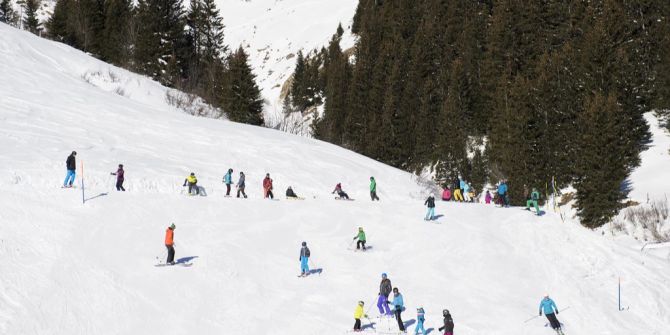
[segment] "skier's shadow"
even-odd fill
[[[108,193],[99,193],[98,195],[84,199],[84,202],[108,195]]]
[[[415,319],[411,319],[407,321],[406,321],[403,323],[405,328],[406,328],[416,323],[416,320]]]
[[[189,262],[194,259],[200,257],[198,256],[189,256],[187,257],[183,257],[176,260],[175,264],[184,264]]]
[[[320,274],[324,271],[323,270],[322,268],[318,268],[316,269],[311,269],[309,272],[310,275],[315,274]]]
[[[434,216],[432,220],[434,221],[444,216],[443,214],[438,214]]]
[[[371,323],[362,326],[361,329],[361,330],[370,329],[376,329],[374,328],[376,324],[376,323],[372,321],[369,322]]]
[[[435,328],[429,328],[425,330],[427,331],[426,332],[425,334],[427,335],[431,333],[434,329]]]

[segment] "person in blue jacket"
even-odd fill
[[[393,288],[393,295],[394,295],[393,299],[391,303],[394,307],[394,314],[398,323],[399,329],[399,330],[403,332],[405,331],[405,327],[401,317],[401,314],[404,309],[404,306],[403,297],[399,292],[398,288],[396,287],[397,288]]]
[[[559,333],[561,332],[561,327],[560,323],[557,319],[556,316],[559,312],[554,301],[550,298],[548,294],[546,294],[540,303],[539,308],[539,315],[541,316],[543,312],[549,321],[552,328]]]
[[[508,188],[505,180],[502,180],[499,185],[498,188],[498,193],[500,198],[502,202],[501,206],[509,206],[507,191]]]
[[[232,177],[233,169],[231,168],[229,168],[227,172],[224,176],[223,178],[223,182],[226,186],[227,191],[225,196],[229,197],[230,195],[232,181]]]
[[[415,327],[415,335],[418,335],[419,331],[421,329],[421,333],[425,335],[426,331],[424,327],[425,316],[425,312],[423,308],[419,307],[418,309],[417,307],[417,324]]]

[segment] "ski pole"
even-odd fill
[[[524,323],[526,323],[534,319],[539,317],[541,315],[536,315],[524,321]]]

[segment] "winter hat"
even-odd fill
[[[123,164],[119,164],[119,167],[122,168],[123,166]]]
[[[177,226],[173,223],[169,226],[171,227],[169,228],[174,230],[176,227]]]
[[[71,155],[72,154],[73,155],[77,155],[77,152],[76,151],[72,151]]]
[[[361,307],[362,305],[363,307],[364,303],[363,301],[359,301],[358,303]]]
[[[358,230],[361,231],[364,229],[362,227],[358,227]]]
[[[444,309],[443,311],[443,315],[445,316],[450,315],[450,313],[448,309]]]
[[[302,246],[306,246],[307,244],[307,243],[303,241],[302,244]]]
[[[193,176],[195,175],[194,172],[191,172],[190,175]]]
[[[232,168],[228,168],[230,169],[227,171],[232,173],[233,171],[233,169]]]
[[[385,277],[386,279],[387,275],[386,273],[382,273],[381,275],[384,279]]]

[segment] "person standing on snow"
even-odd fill
[[[355,244],[357,245],[356,249],[361,249],[361,245],[364,252],[366,249],[365,242],[366,244],[366,237],[362,227],[359,227],[358,230],[358,234],[352,239],[354,240],[358,239],[357,243]]]
[[[543,312],[549,321],[551,326],[557,333],[561,333],[561,326],[559,321],[557,320],[556,316],[559,312],[554,302],[547,293],[541,301],[539,307],[539,315],[541,316]]]
[[[420,329],[423,335],[425,335],[426,331],[424,327],[425,316],[425,312],[423,308],[419,307],[418,309],[417,307],[417,324],[415,327],[415,335],[418,335]]]
[[[465,202],[472,202],[471,191],[470,185],[466,182],[468,181],[463,180],[462,183],[463,186],[462,187],[463,197]]]
[[[337,193],[340,199],[345,199],[349,200],[349,197],[342,189],[341,183],[338,183],[335,188],[333,192],[330,194]]]
[[[540,211],[539,208],[538,203],[540,196],[539,192],[538,192],[537,188],[533,188],[529,198],[526,203],[526,210],[530,210],[530,206],[533,205],[536,211],[536,215],[540,215]]]
[[[450,201],[451,199],[452,194],[450,189],[448,185],[443,189],[442,196],[442,200],[445,201]]]
[[[171,265],[175,265],[174,258],[175,254],[174,243],[174,230],[176,227],[174,223],[173,223],[167,228],[165,236],[165,245],[168,251],[168,254],[166,263]]]
[[[245,175],[241,170],[240,175],[237,185],[236,184],[237,190],[237,198],[241,197],[240,196],[240,192],[242,194],[244,198],[247,198],[247,195],[245,193]]]
[[[195,195],[199,194],[199,188],[197,185],[197,179],[194,173],[192,171],[189,176],[185,179],[183,186],[187,186],[188,184],[188,191],[189,195],[193,195],[193,191],[195,188]]]
[[[300,251],[300,255],[299,259],[301,264],[301,273],[300,277],[303,277],[309,275],[309,271],[308,260],[310,256],[310,251],[308,247],[307,248],[307,243],[303,241],[302,246]]]
[[[460,178],[459,178],[454,181],[454,186],[453,197],[454,201],[458,201],[461,202],[463,201],[463,197],[461,191],[461,182]]]
[[[451,315],[450,314],[449,310],[445,309],[443,311],[443,318],[444,316],[443,322],[443,326],[438,329],[440,331],[444,331],[443,335],[453,335],[454,323]]]
[[[388,298],[392,290],[392,285],[390,279],[388,279],[386,273],[382,273],[382,279],[380,283],[380,287],[378,295],[378,299],[377,306],[381,315],[391,315],[391,311],[390,311]]]
[[[123,164],[119,164],[116,173],[112,172],[111,175],[113,175],[117,176],[117,178],[116,187],[117,191],[125,191],[124,186],[123,188],[124,177],[124,173]]]
[[[364,309],[364,303],[363,301],[359,301],[355,309],[354,314],[355,322],[353,331],[356,332],[360,332],[361,330],[361,320],[359,320],[363,317],[368,318],[367,314],[365,314]]]
[[[77,154],[76,151],[72,151],[72,153],[67,157],[66,161],[66,165],[67,173],[64,182],[63,187],[66,188],[71,188],[76,176],[76,158],[75,158]]]
[[[371,200],[373,201],[377,200],[378,201],[380,200],[377,195],[376,192],[376,182],[374,178],[374,177],[371,176],[370,179],[370,192]]]
[[[399,330],[403,332],[405,331],[405,327],[401,317],[401,314],[404,309],[404,305],[403,298],[402,294],[399,291],[397,287],[393,288],[393,292],[394,296],[392,303],[394,307],[394,312],[397,322],[398,322]]]
[[[263,181],[264,197],[264,198],[268,198],[273,199],[273,192],[272,194],[273,186],[273,181],[270,177],[270,173],[267,173],[266,176]]]
[[[435,215],[435,199],[433,195],[430,195],[424,203],[424,205],[426,205],[428,209],[427,213],[424,219],[426,221],[430,221],[434,219]]]
[[[492,199],[492,197],[489,191],[490,190],[486,190],[485,198],[485,202],[486,204],[490,204]]]
[[[501,206],[505,207],[509,206],[507,191],[508,191],[508,187],[506,183],[506,180],[502,179],[498,187],[498,194],[501,202]]]
[[[229,197],[230,195],[232,181],[232,177],[233,169],[231,168],[229,168],[227,172],[224,176],[223,178],[223,182],[226,186],[226,197]]]

